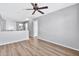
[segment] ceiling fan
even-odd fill
[[[48,9],[48,6],[40,7],[39,8],[37,3],[31,3],[31,4],[33,7],[33,9],[24,9],[27,10],[34,10],[32,14],[32,15],[37,11],[41,13],[42,14],[43,14],[45,13],[39,10],[44,9]]]

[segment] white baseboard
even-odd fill
[[[54,44],[62,46],[73,50],[79,51],[79,49],[73,48],[69,46],[64,45],[59,43],[53,42],[49,40],[47,40],[41,37],[38,37],[38,39],[40,39],[51,43],[55,43]]]
[[[26,40],[30,40],[25,38],[24,39],[13,41],[8,42],[4,43],[1,43],[0,46],[3,45],[10,44],[22,41]]]

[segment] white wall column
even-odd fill
[[[30,19],[28,24],[29,36],[34,37],[38,36],[38,21],[36,20]]]
[[[33,32],[34,35],[32,36],[37,37],[38,35],[38,20],[34,20],[33,23],[33,28],[34,34]]]

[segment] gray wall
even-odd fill
[[[6,20],[3,19],[1,15],[0,16],[0,31],[4,31],[6,28]]]
[[[29,35],[31,37],[33,37],[33,19],[29,19],[28,25]]]
[[[34,19],[30,19],[28,24],[29,36],[33,37],[37,37],[38,35],[38,20]]]
[[[57,11],[44,16],[42,16],[38,18],[35,18],[38,20],[38,24],[39,28],[38,33],[39,37],[40,37],[46,40],[51,41],[56,43],[61,44],[65,46],[71,47],[79,50],[79,16],[78,18],[79,12],[78,13],[79,9],[79,4],[78,4],[71,6]]]

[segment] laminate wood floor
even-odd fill
[[[0,56],[79,56],[79,51],[77,51],[63,47],[55,44],[51,43],[38,39],[39,40],[35,39],[29,39],[31,40],[27,40],[15,43],[11,44],[4,45],[0,46]]]

